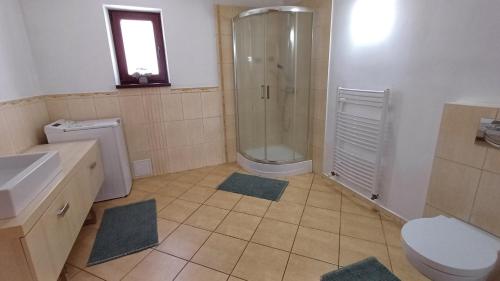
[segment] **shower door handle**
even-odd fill
[[[261,99],[264,99],[265,97],[265,92],[264,94],[265,90],[265,85],[261,85]]]
[[[267,99],[270,99],[270,87],[268,84],[266,88],[267,92],[266,90],[267,94],[265,95],[267,95]]]

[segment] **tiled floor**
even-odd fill
[[[223,165],[135,181],[131,194],[126,198],[94,204],[99,218],[106,208],[151,198],[156,198],[158,211],[158,226],[160,243],[157,247],[91,267],[85,267],[99,225],[84,226],[68,260],[67,275],[71,281],[91,280],[192,281],[244,280],[253,281],[317,281],[322,274],[370,256],[376,257],[404,281],[428,280],[411,267],[404,256],[399,237],[400,225],[382,218],[379,214],[347,195],[343,195],[333,183],[313,174],[289,177],[290,183],[279,203],[216,190],[216,186],[234,171],[242,171],[234,164]]]

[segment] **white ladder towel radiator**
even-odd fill
[[[389,89],[382,91],[351,89],[339,87],[337,90],[337,101],[335,131],[334,159],[332,175],[339,181],[349,187],[353,186],[371,194],[371,199],[374,200],[379,197],[381,159],[383,150],[384,134],[389,102]]]

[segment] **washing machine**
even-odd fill
[[[130,192],[132,184],[132,180],[126,146],[120,118],[114,118],[110,119],[82,121],[59,120],[48,125],[46,125],[44,129],[49,143],[56,143],[97,139],[100,145],[101,155],[104,168],[104,182],[96,198],[95,202],[119,198],[127,196]]]

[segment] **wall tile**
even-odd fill
[[[202,97],[203,115],[204,118],[222,116],[222,95],[218,92],[208,92],[206,93],[202,93],[201,95]]]
[[[188,144],[193,145],[201,144],[204,142],[203,127],[203,119],[194,119],[190,120],[186,120],[185,122],[186,126],[186,132],[188,139]]]
[[[500,185],[500,174],[496,174],[484,171],[481,176],[481,179],[477,193],[470,221],[474,224],[498,236],[500,236]]]
[[[207,142],[220,141],[223,137],[223,126],[222,119],[219,117],[215,117],[213,118],[207,118],[203,119],[203,127],[204,141]]]
[[[85,120],[93,120],[97,119],[97,115],[92,97],[74,98],[71,97],[66,99],[67,104],[71,119],[76,121]]]
[[[168,137],[167,123],[153,123],[152,125],[151,123],[150,137],[151,149],[155,150],[167,148],[168,142]]]
[[[121,117],[119,101],[117,96],[98,96],[94,97],[94,103],[96,111],[97,118],[100,119],[112,118]]]
[[[36,144],[36,140],[33,139],[35,134],[30,129],[30,121],[31,121],[26,113],[22,108],[25,104],[17,104],[15,105],[6,105],[2,113],[3,113],[3,117],[6,124],[16,124],[16,126],[7,126],[7,132],[11,137],[12,145],[16,154]]]
[[[56,121],[60,119],[71,119],[68,107],[64,98],[60,97],[61,98],[46,98],[45,101],[49,115],[50,119],[50,121]]]
[[[147,123],[146,115],[145,114],[142,99],[140,95],[119,95],[120,111],[121,111],[123,120],[126,125],[143,124]]]
[[[235,137],[234,139],[227,138],[229,139],[226,139],[226,152],[227,162],[235,162],[236,160],[237,146]]]
[[[200,93],[187,93],[182,95],[182,106],[184,119],[191,119],[202,118],[203,116],[202,102]]]
[[[155,150],[151,151],[151,158],[153,169],[153,174],[155,175],[159,175],[168,173],[169,169],[169,165],[168,150],[166,149],[161,149],[159,150]]]
[[[150,135],[151,125],[147,124],[126,124],[124,128],[127,145],[129,151],[147,151],[151,150]]]
[[[1,106],[0,109],[0,155],[12,154],[15,153],[14,147],[11,139],[12,137],[8,128],[8,125],[4,119],[3,113],[3,109]]]
[[[211,143],[207,143],[203,144],[203,154],[205,158],[205,164],[208,166],[216,165],[221,164],[225,162],[225,158],[224,147],[225,149],[223,142],[209,142]]]
[[[163,110],[162,119],[164,121],[172,121],[183,120],[182,103],[182,101],[181,94],[162,94],[161,97],[162,106]]]
[[[446,214],[446,213],[435,208],[428,204],[427,203],[424,209],[423,216],[423,217],[428,218],[435,217],[441,215],[449,217],[452,215]]]
[[[434,161],[429,189],[427,196],[427,202],[431,205],[443,211],[463,220],[468,220],[472,207],[475,193],[478,187],[481,171],[477,169],[450,161],[442,159],[436,157]]]
[[[436,151],[436,155],[442,158],[466,164],[477,168],[481,168],[484,162],[486,154],[486,147],[475,144],[475,138],[480,122],[480,118],[495,118],[498,110],[494,108],[446,104],[444,110],[441,122],[441,126]]]
[[[145,110],[146,119],[150,122],[159,122],[163,120],[163,105],[161,99],[161,95],[157,94],[146,94],[142,96],[143,98],[144,112]]]
[[[178,147],[187,145],[189,141],[188,136],[186,125],[186,121],[173,121],[167,123],[167,139],[168,147]]]
[[[169,173],[170,172],[176,172],[190,169],[192,165],[192,149],[188,146],[184,146],[182,147],[168,148]]]
[[[222,64],[222,78],[224,90],[234,90],[234,71],[233,64]]]
[[[220,45],[221,51],[221,59],[222,63],[233,63],[233,48],[232,35],[221,35]]]
[[[228,91],[224,91],[224,105],[225,113],[223,114],[230,115],[234,115],[235,113],[235,95],[234,91],[230,90],[226,90]]]

